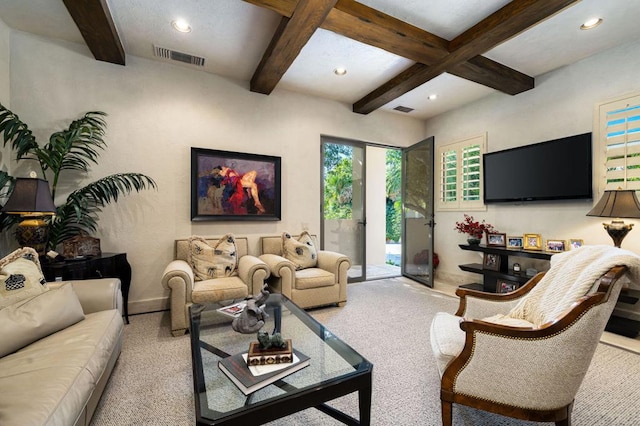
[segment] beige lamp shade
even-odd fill
[[[640,218],[640,203],[634,190],[607,190],[599,201],[586,216],[625,218]]]

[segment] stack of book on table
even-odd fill
[[[284,362],[264,364],[248,365],[248,353],[237,354],[220,360],[218,364],[221,371],[226,374],[241,391],[246,395],[250,394],[295,372],[309,365],[310,361],[309,357],[294,349],[292,350],[292,362]]]

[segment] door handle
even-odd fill
[[[367,224],[366,220],[362,220],[364,221],[358,221],[357,223],[361,225],[366,226]]]

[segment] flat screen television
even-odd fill
[[[501,203],[531,201],[585,199],[592,199],[592,133],[586,133],[490,153],[483,154],[484,203]]]

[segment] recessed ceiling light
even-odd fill
[[[347,72],[347,70],[343,67],[338,67],[334,69],[333,73],[339,76],[342,76],[346,74]]]
[[[428,96],[428,100],[433,100],[437,99],[437,95],[436,94],[432,94]]]
[[[191,28],[189,24],[189,23],[184,20],[178,19],[180,20],[173,20],[171,24],[174,29],[180,32],[187,33],[191,32]]]
[[[586,30],[594,28],[598,26],[603,22],[603,18],[592,18],[583,23],[580,27],[581,30]]]

